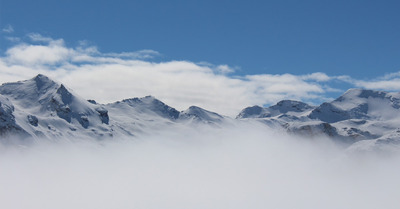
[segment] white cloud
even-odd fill
[[[50,43],[56,41],[56,42],[60,40],[55,40],[49,37],[46,37],[40,34],[36,33],[31,33],[27,35],[29,39],[30,38],[33,42],[39,42]]]
[[[352,85],[359,88],[372,89],[388,91],[400,91],[400,72],[396,72],[394,73],[390,73],[372,80],[364,80],[354,79],[348,76],[343,76],[337,77],[337,79],[351,84]]]
[[[400,91],[400,78],[395,78],[388,80],[384,80],[366,81],[361,81],[357,80],[354,84],[358,87],[360,87],[370,89],[377,89],[389,91]]]
[[[275,75],[261,74],[263,75],[249,75],[245,77],[249,86],[251,91],[255,92],[253,101],[255,100],[259,100],[258,103],[267,103],[271,104],[277,101],[284,99],[288,99],[305,100],[315,98],[319,95],[324,93],[324,89],[318,84],[314,83],[310,83],[304,80],[303,80],[302,76],[297,76],[289,74]]]
[[[67,49],[56,46],[51,47],[43,46],[34,46],[22,44],[17,47],[7,50],[6,54],[8,55],[8,61],[11,63],[17,63],[23,65],[30,65],[43,64],[41,65],[50,64],[55,64],[58,62],[63,61],[67,57],[68,51]]]
[[[5,37],[5,39],[11,42],[19,42],[22,40],[18,37]]]
[[[14,32],[14,28],[10,25],[5,26],[2,30],[2,32],[7,33],[13,33]]]
[[[308,80],[314,80],[318,82],[323,82],[331,80],[332,78],[325,74],[326,73],[317,72],[315,73],[309,74],[302,76],[303,79]]]
[[[235,70],[227,65],[219,65],[215,68],[217,72],[224,74],[233,73]]]
[[[379,79],[384,80],[395,78],[399,78],[400,76],[400,72],[396,72],[392,73],[386,74]]]
[[[0,145],[0,196],[2,208],[56,209],[80,209],[85,208],[107,209],[111,208],[182,209],[241,209],[245,208],[258,209],[274,208],[285,209],[308,209],[313,208],[336,209],[340,208],[363,209],[399,209],[399,192],[400,182],[399,151],[394,149],[390,155],[386,152],[381,155],[371,152],[358,155],[347,152],[323,138],[312,140],[291,136],[277,130],[270,130],[265,126],[248,123],[231,127],[216,128],[196,127],[196,130],[177,127],[162,131],[158,134],[147,135],[133,140],[124,140],[116,138],[110,141],[92,142],[87,140],[69,139],[48,143],[44,140],[39,140],[34,146],[24,147],[5,147]]]
[[[333,80],[343,81],[357,86],[400,88],[395,75],[390,75],[390,80],[381,80],[372,82],[356,81],[347,76],[330,77],[324,73],[318,72],[304,75],[282,74],[275,75],[271,74],[247,75],[241,76],[231,75],[237,67],[231,67],[227,65],[214,65],[206,62],[198,63],[187,61],[171,61],[155,62],[146,60],[161,54],[152,50],[143,50],[135,52],[111,53],[102,53],[95,47],[83,42],[74,48],[66,46],[62,39],[54,39],[33,33],[28,35],[32,43],[18,43],[6,51],[5,56],[0,58],[0,83],[30,78],[39,73],[45,74],[65,84],[87,99],[94,99],[102,103],[106,103],[133,97],[151,95],[180,110],[184,110],[190,106],[195,105],[227,115],[234,116],[242,109],[251,105],[271,105],[283,99],[294,99],[308,102],[317,99],[324,99],[327,92],[335,92],[339,91],[327,84]]]
[[[130,52],[114,53],[109,53],[103,54],[106,56],[122,58],[131,59],[150,59],[162,55],[158,52],[153,50],[145,49],[147,50],[142,50],[134,52]]]
[[[219,65],[215,65],[211,63],[203,61],[201,62],[195,63],[195,64],[200,66],[205,67],[212,69],[215,74],[230,74],[235,72],[240,67],[233,67],[225,64]]]
[[[33,36],[32,40],[37,41],[43,41],[47,43],[44,45],[35,45],[23,43],[17,45],[11,48],[6,51],[6,57],[3,58],[7,63],[15,65],[33,66],[42,65],[38,67],[49,65],[53,65],[65,61],[69,59],[73,50],[65,47],[63,39],[55,40],[45,38],[39,35],[31,35]]]

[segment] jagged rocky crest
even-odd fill
[[[44,75],[39,75],[29,80],[7,83],[0,86],[0,137],[4,139],[16,136],[23,138],[56,138],[69,137],[110,138],[118,136],[133,136],[144,133],[156,131],[163,127],[182,125],[204,124],[217,127],[221,124],[226,123],[253,121],[257,121],[271,127],[278,127],[286,130],[290,133],[303,135],[308,137],[324,135],[336,140],[351,144],[366,140],[370,143],[382,144],[383,142],[394,143],[399,141],[400,113],[400,94],[369,90],[350,89],[334,101],[324,103],[318,106],[312,106],[299,101],[283,100],[269,107],[254,106],[243,109],[235,119],[220,115],[192,105],[187,110],[179,111],[174,108],[151,96],[127,99],[109,104],[100,104],[93,100],[86,100],[77,95],[70,89]]]

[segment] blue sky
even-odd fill
[[[96,45],[104,52],[118,52],[151,49],[161,52],[165,59],[200,61],[240,67],[239,74],[278,73],[286,73],[301,74],[318,71],[333,75],[345,74],[359,78],[379,76],[384,72],[397,72],[400,68],[400,1],[327,1],[323,0],[307,1],[236,1],[216,0],[189,1],[172,0],[168,1],[138,0],[95,1],[79,0],[64,1],[42,0],[31,1],[23,0],[1,0],[1,26],[12,25],[17,33],[21,34],[34,32],[44,34],[56,38],[63,38],[67,43],[74,44],[80,40],[86,40]],[[2,47],[6,44],[2,39]]]
[[[58,62],[60,57],[53,56],[45,61],[41,59],[36,50],[43,52],[43,48],[24,48],[23,45],[46,46],[49,53],[68,56],[70,60],[76,59],[75,54],[82,53],[82,47],[88,52],[95,46],[96,56],[105,57],[126,58],[125,52],[137,53],[135,59],[146,58],[148,62],[169,63],[176,61],[185,61],[190,64],[208,66],[212,71],[226,69],[233,72],[222,77],[230,82],[237,78],[244,81],[275,82],[275,78],[285,75],[293,76],[311,85],[318,85],[319,90],[309,88],[316,94],[308,95],[283,92],[288,86],[278,90],[285,93],[280,96],[265,94],[265,97],[277,99],[291,97],[315,103],[337,97],[349,87],[381,89],[398,92],[400,76],[400,1],[334,1],[316,0],[296,1],[292,0],[278,1],[211,1],[207,0],[197,1],[180,0],[160,1],[149,0],[113,1],[98,1],[76,0],[64,1],[42,0],[31,1],[23,0],[0,0],[0,25],[1,31],[0,48],[5,68],[14,70],[17,65],[36,69],[39,60],[43,68],[58,60],[53,68],[63,66],[60,72],[68,68]],[[265,99],[264,101],[254,101],[249,104],[267,105],[276,100]],[[257,84],[253,91],[270,93]],[[65,82],[69,80],[59,74],[53,74],[55,78]],[[74,51],[74,55],[65,55],[66,51]],[[168,100],[166,94],[161,94],[161,98]],[[7,81],[3,73],[1,81]],[[157,92],[146,91],[157,96]]]

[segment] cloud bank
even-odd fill
[[[273,104],[283,99],[294,99],[309,102],[317,101],[317,103],[328,99],[327,93],[341,91],[328,85],[333,80],[349,83],[356,87],[373,88],[388,90],[399,90],[400,86],[396,83],[400,78],[397,73],[374,81],[366,81],[354,80],[345,76],[332,77],[320,72],[304,75],[280,74],[263,74],[238,76],[234,73],[236,68],[224,64],[220,65],[215,65],[207,63],[195,63],[190,61],[178,60],[153,62],[152,58],[160,56],[160,53],[152,50],[143,50],[135,52],[107,53],[102,53],[95,47],[83,42],[74,47],[68,47],[62,39],[55,39],[32,33],[28,34],[25,41],[17,41],[14,46],[10,47],[0,59],[0,83],[17,81],[23,79],[28,79],[39,73],[45,74],[65,84],[87,99],[94,99],[102,103],[106,103],[133,97],[152,95],[180,110],[187,109],[190,105],[195,105],[230,116],[234,116],[245,107],[253,105],[268,105]]]
[[[339,148],[322,138],[313,140],[296,138],[261,127],[247,125],[220,129],[185,130],[181,129],[165,131],[160,134],[125,141],[116,139],[112,142],[78,142],[40,143],[30,148],[20,148],[0,147],[0,195],[1,205],[5,208],[58,209],[83,208],[137,208],[156,209],[163,208],[186,209],[263,208],[296,209],[323,208],[331,209],[344,208],[358,208],[369,209],[377,208],[394,209],[399,207],[400,170],[398,164],[398,156],[387,157],[347,155]]]

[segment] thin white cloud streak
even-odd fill
[[[10,42],[15,42],[13,43],[19,42],[22,40],[18,37],[8,37],[10,36],[4,38]]]
[[[3,33],[13,33],[14,31],[14,29],[12,25],[9,25],[5,26],[2,30]]]
[[[135,208],[157,209],[162,208],[186,209],[263,208],[298,209],[321,208],[334,209],[338,208],[365,209],[379,208],[394,209],[399,207],[400,170],[398,166],[398,156],[380,158],[372,155],[345,155],[344,151],[322,138],[318,138],[313,141],[297,138],[292,138],[285,134],[273,132],[265,127],[257,127],[253,124],[219,129],[186,130],[178,129],[134,140],[93,143],[83,141],[74,143],[63,142],[50,144],[41,144],[21,150],[2,147],[0,154],[0,197],[1,205],[6,208],[57,209],[78,208]]]
[[[46,37],[40,34],[36,33],[31,33],[27,35],[29,39],[30,38],[32,42],[38,42],[51,43],[55,41],[58,42],[62,40],[55,40],[50,37]]]
[[[161,55],[159,52],[152,50],[146,49],[148,50],[142,50],[134,52],[130,52],[114,53],[109,53],[103,54],[106,56],[122,58],[133,59],[149,59],[157,57]]]

